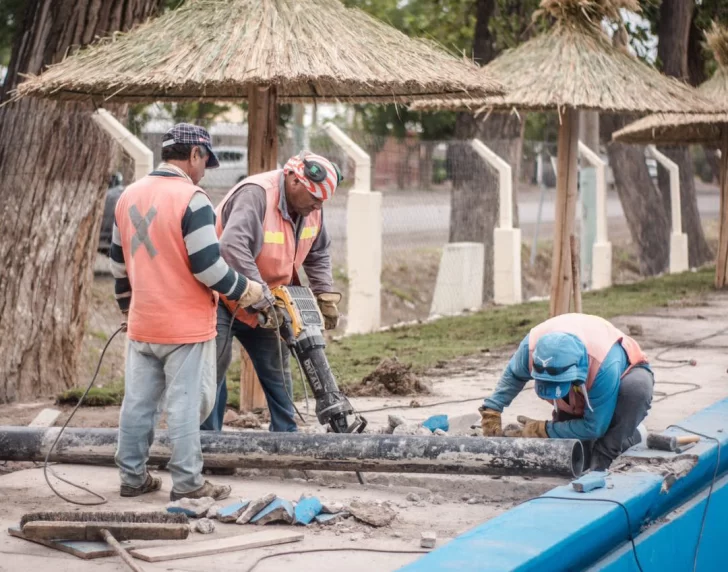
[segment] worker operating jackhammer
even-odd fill
[[[623,451],[645,439],[646,433],[641,423],[650,408],[653,394],[654,378],[646,357],[637,342],[600,317],[586,314],[565,314],[550,319],[533,328],[520,344],[501,377],[494,392],[480,407],[483,436],[578,439],[584,442],[586,455],[585,466],[593,470],[606,470]],[[535,391],[539,397],[553,404],[552,421],[536,420],[523,416],[518,417],[519,425],[502,428],[501,414],[531,379],[535,380]]]

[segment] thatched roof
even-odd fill
[[[676,145],[693,144],[716,144],[721,141],[723,128],[728,126],[728,113],[715,114],[655,114],[636,121],[613,134],[613,140],[629,143],[648,143],[657,142]],[[713,52],[719,67],[713,76],[697,89],[701,94],[710,98],[723,110],[728,112],[728,29],[713,23],[711,30],[706,33],[706,43]]]
[[[554,19],[553,24],[547,32],[533,38],[514,49],[505,52],[481,69],[486,75],[500,79],[506,87],[506,95],[477,100],[442,101],[438,100],[413,104],[412,109],[461,109],[483,112],[493,109],[510,109],[539,110],[572,108],[613,112],[713,112],[713,104],[687,85],[663,74],[629,54],[626,50],[616,47],[601,27],[602,18],[618,19],[620,8],[639,10],[637,0],[541,0],[541,13]]]
[[[290,101],[328,100],[387,102],[416,100],[420,98],[478,96],[503,93],[502,86],[469,62],[451,55],[433,42],[413,39],[359,10],[346,8],[337,0],[187,0],[183,6],[145,23],[126,34],[117,34],[75,54],[19,85],[18,96],[42,96],[62,99],[111,98],[118,101],[195,100],[215,101],[245,98],[251,86],[277,86],[279,98]]]

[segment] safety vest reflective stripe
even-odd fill
[[[285,243],[285,237],[283,232],[265,231],[264,238],[264,243],[273,244],[281,244],[281,245]]]
[[[303,228],[301,232],[300,239],[306,239],[315,238],[318,233],[318,227],[308,226]]]

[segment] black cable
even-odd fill
[[[279,361],[280,372],[285,392],[294,410],[305,426],[308,425],[306,421],[298,409],[288,388],[285,377],[285,369],[283,363],[283,356],[281,347],[282,341],[279,337],[277,340],[277,346]],[[276,332],[280,332],[280,324],[278,314],[274,305],[272,306],[269,311],[274,316],[276,324]]]
[[[283,552],[279,552],[262,556],[255,561],[252,565],[243,572],[253,572],[259,565],[262,561],[282,556],[311,553],[334,552],[367,552],[389,554],[426,554],[431,551],[425,550],[404,550],[388,549],[360,548],[356,547],[346,548],[327,548],[315,549],[293,550]]]
[[[721,441],[716,437],[708,435],[677,425],[670,425],[668,429],[672,427],[701,437],[715,441],[717,445],[717,458],[706,502],[701,521],[699,535],[697,541],[694,555],[693,572],[696,572],[700,546],[702,539],[709,506],[720,465],[721,447]]]
[[[49,487],[58,497],[67,502],[78,505],[85,506],[96,506],[104,504],[108,502],[104,496],[88,488],[73,482],[60,476],[50,467],[50,471],[55,478],[71,486],[89,493],[101,500],[88,502],[72,500],[55,489],[50,480],[47,473],[49,469],[49,459],[53,451],[71,420],[83,402],[96,380],[106,352],[110,344],[116,336],[118,334],[126,329],[126,323],[117,329],[111,336],[105,345],[98,360],[95,371],[90,382],[66,421],[60,430],[45,457],[43,468],[44,477]]]
[[[638,568],[640,572],[644,572],[638,557],[636,546],[634,539],[631,519],[627,507],[621,502],[613,499],[599,498],[584,498],[560,496],[552,496],[541,496],[528,499],[518,505],[537,500],[543,500],[554,499],[581,502],[605,502],[615,504],[619,506],[623,509],[627,521],[629,541],[631,542],[633,554]]]

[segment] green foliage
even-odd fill
[[[82,406],[91,407],[99,407],[117,405],[121,405],[124,394],[124,385],[122,380],[103,387],[92,387],[85,399]],[[73,388],[59,394],[56,399],[56,405],[76,405],[86,389],[84,388]]]
[[[9,65],[14,39],[21,23],[23,12],[25,5],[25,0],[0,0],[0,65],[7,67]]]

